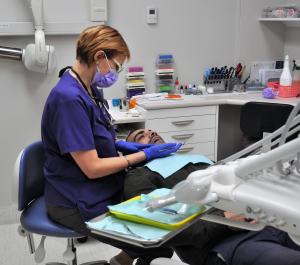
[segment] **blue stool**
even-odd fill
[[[45,202],[43,195],[44,191],[44,181],[43,168],[45,157],[43,146],[41,141],[32,144],[25,148],[20,154],[16,162],[15,169],[17,173],[18,205],[18,210],[21,212],[19,232],[27,238],[31,254],[35,254],[35,260],[37,263],[41,263],[45,257],[44,241],[47,236],[65,238],[67,238],[67,248],[63,255],[64,259],[68,265],[77,265],[76,249],[74,245],[74,239],[82,237],[84,236],[72,230],[54,222],[48,217]],[[36,250],[33,239],[33,234],[37,234],[42,235],[41,241],[38,248]],[[84,265],[108,265],[107,261],[97,261],[81,264]],[[63,263],[47,263],[50,264],[59,264],[63,265]]]

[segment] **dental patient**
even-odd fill
[[[175,154],[162,160],[156,158],[156,162],[155,166],[153,161],[142,166],[133,168],[127,172],[124,185],[124,199],[128,199],[141,194],[146,194],[158,188],[166,188],[170,189],[174,187],[174,185],[187,178],[190,173],[197,170],[206,169],[212,162],[206,157],[198,155],[193,155]],[[149,129],[139,129],[129,133],[126,139],[126,141],[132,142],[154,144],[166,143],[159,134]],[[174,173],[168,176],[162,176],[162,171],[166,170],[166,166],[170,170],[170,174],[173,168]],[[185,162],[179,166],[180,161],[175,159],[180,155],[180,159],[185,159]],[[160,164],[156,163],[161,160]],[[177,170],[175,170],[177,166]]]
[[[166,188],[171,189],[175,185],[186,178],[192,172],[197,170],[206,169],[212,162],[204,156],[198,155],[197,159],[193,159],[189,162],[191,156],[174,154],[165,160],[156,160],[146,164],[141,165],[137,167],[132,167],[126,174],[123,193],[124,200],[134,197],[141,194],[147,194],[158,188]],[[218,258],[210,251],[215,244],[232,234],[236,234],[236,231],[231,229],[224,225],[220,225],[215,223],[201,221],[196,223],[189,228],[167,242],[165,246],[160,248],[159,252],[156,250],[137,260],[137,265],[147,265],[154,259],[158,257],[171,257],[174,250],[183,261],[193,265],[212,264],[219,264],[213,261]],[[152,144],[165,143],[161,136],[154,131],[147,129],[141,129],[130,132],[125,141]],[[159,164],[152,168],[153,162],[161,161],[163,163],[173,164],[172,169],[175,162],[177,156],[188,159],[181,165],[182,167],[178,168],[175,172],[168,176],[163,176],[157,171]],[[220,215],[224,215],[222,211],[216,210]],[[118,255],[124,256],[124,251]]]
[[[150,264],[151,260],[157,257],[170,257],[173,248],[182,261],[192,265],[300,265],[300,246],[296,245],[289,237],[287,233],[283,232],[272,227],[267,227],[261,231],[255,232],[233,229],[227,226],[205,221],[199,221],[170,240],[160,250],[158,254],[154,251],[138,259],[136,264],[141,265],[145,265]],[[171,188],[179,182],[187,178],[190,173],[197,170],[201,170],[206,168],[211,164],[209,160],[204,157],[198,160],[184,163],[181,167],[167,177],[160,174],[162,170],[156,170],[160,163],[153,168],[147,164],[132,168],[127,172],[124,185],[124,200],[128,199],[141,194],[146,194],[158,188]],[[140,129],[129,133],[126,140],[132,142],[148,144],[159,144],[164,142],[161,136],[154,131],[147,129]],[[215,214],[222,215],[229,219],[237,221],[246,221],[243,216],[239,216],[229,212],[224,212],[220,210],[216,210]],[[171,162],[176,160],[177,153],[173,157],[165,158],[170,160],[160,160]],[[122,252],[118,255],[123,255],[127,253]]]

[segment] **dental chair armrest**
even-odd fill
[[[257,231],[262,230],[265,226],[266,225],[262,223],[258,223],[254,224],[248,222],[234,221],[218,215],[210,214],[206,214],[201,217],[202,221],[203,220],[221,224],[230,226],[231,227],[242,229],[253,231]]]

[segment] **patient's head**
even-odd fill
[[[165,143],[165,142],[160,135],[156,132],[152,130],[148,129],[138,129],[129,133],[125,141],[134,142],[145,144],[158,144]]]

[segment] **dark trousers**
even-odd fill
[[[230,235],[236,233],[236,231],[234,231],[225,226],[213,223],[202,221],[199,222],[190,227],[178,235],[168,241],[165,246],[170,246],[182,260],[189,264],[195,264],[200,265],[204,264],[211,265],[215,265],[224,264],[222,260],[217,257],[215,252],[210,251],[216,243]],[[175,185],[181,181],[186,179],[189,174],[194,171],[206,169],[208,165],[204,163],[193,164],[189,163],[181,169],[177,171],[167,178],[163,178],[160,174],[153,171],[146,167],[139,167],[129,170],[126,174],[123,192],[124,200],[134,197],[141,194],[147,194],[158,188],[167,188],[171,189]],[[223,213],[219,210],[219,214]]]
[[[221,260],[211,251],[214,245],[223,239],[237,232],[230,229],[226,226],[204,221],[200,221],[194,224],[179,234],[172,238],[161,247],[157,248],[146,249],[135,247],[125,243],[109,239],[105,237],[94,234],[87,228],[77,209],[69,209],[62,207],[47,205],[48,215],[55,221],[84,235],[90,236],[104,243],[112,245],[125,251],[133,258],[139,258],[137,265],[148,265],[152,259],[159,257],[171,257],[174,249],[179,257],[185,262],[192,265],[220,265]],[[125,180],[123,195],[125,200],[133,197],[142,193],[146,194],[158,188],[172,188],[174,185],[183,180],[192,172],[197,170],[204,169],[209,165],[200,163],[198,164],[189,164],[182,168],[166,179],[162,178],[158,173],[152,171],[146,167],[141,167],[135,168],[127,172]]]
[[[147,249],[137,247],[101,236],[93,233],[89,230],[77,209],[71,209],[63,207],[50,205],[48,203],[47,208],[49,217],[55,221],[80,233],[85,236],[90,236],[104,243],[114,246],[123,250],[133,258],[138,258],[142,260],[137,264],[144,265],[148,265],[152,259],[159,257],[171,257],[173,253],[171,248],[175,249],[181,259],[185,262],[192,265],[199,265],[203,264],[216,265],[209,263],[205,263],[210,253],[210,250],[216,242],[229,235],[231,230],[224,226],[208,222],[200,221],[191,226],[187,229],[168,241],[163,247]]]
[[[218,265],[221,260],[211,250],[216,243],[230,234],[235,232],[224,226],[208,222],[203,221],[197,223],[177,236],[170,240],[167,244],[172,247],[180,258],[187,263],[201,265],[201,264]],[[181,169],[177,171],[167,178],[163,178],[159,173],[152,171],[146,167],[139,167],[129,170],[126,174],[123,192],[124,200],[134,197],[141,194],[147,194],[158,188],[167,188],[171,189],[175,185],[181,181],[186,179],[189,174],[194,171],[206,169],[209,165],[202,163],[195,164],[189,163]]]
[[[234,265],[300,265],[300,246],[294,243],[290,238],[287,233],[281,231],[274,228],[269,227],[260,232],[249,232],[249,234],[257,234],[253,237],[243,241],[236,249],[232,258],[231,264]]]
[[[164,248],[145,249],[134,246],[128,244],[104,237],[100,235],[92,233],[90,229],[86,225],[78,209],[75,209],[58,206],[47,204],[47,211],[50,218],[54,221],[79,233],[85,236],[89,236],[103,243],[108,244],[120,249],[124,250],[127,254],[133,258],[142,257],[147,257],[151,256],[151,260],[160,257],[168,257],[166,258],[172,257],[174,251],[167,249],[169,248],[164,249]],[[153,253],[157,253],[157,254],[152,257]]]

